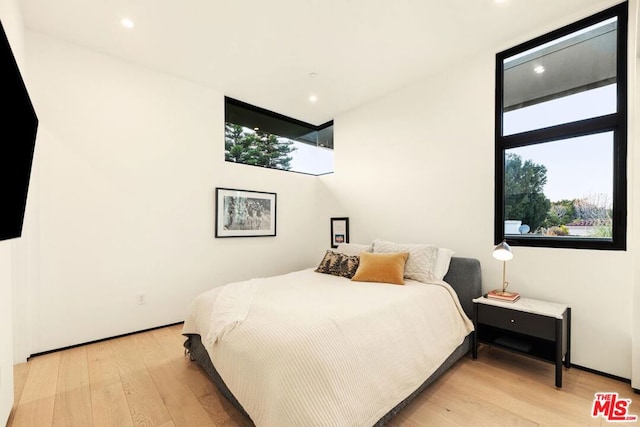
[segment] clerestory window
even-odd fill
[[[495,170],[495,244],[505,239],[512,245],[621,250],[626,249],[627,171],[627,3],[622,3],[600,13],[507,50],[496,54]]]
[[[267,110],[225,96],[225,161],[315,175],[333,173],[333,121],[317,126],[307,123]]]

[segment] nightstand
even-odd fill
[[[491,345],[554,363],[556,368],[555,383],[556,387],[562,387],[562,367],[563,361],[566,368],[570,367],[571,308],[565,305],[522,297],[516,302],[503,302],[481,297],[473,300],[473,321],[475,329],[473,336],[472,354],[473,359],[477,359],[477,352],[479,343]]]

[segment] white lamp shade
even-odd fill
[[[513,254],[509,245],[504,241],[495,247],[494,252],[493,250],[492,256],[496,259],[502,261],[508,261],[513,258]]]

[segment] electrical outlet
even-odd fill
[[[143,293],[139,293],[135,296],[137,297],[137,301],[138,305],[144,305],[146,302],[145,294]]]

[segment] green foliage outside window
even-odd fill
[[[532,233],[549,236],[570,236],[569,226],[584,226],[590,229],[588,237],[607,238],[612,236],[612,211],[608,198],[604,195],[595,194],[571,200],[563,200],[552,202],[544,195],[544,186],[547,182],[546,167],[528,160],[523,162],[519,155],[512,153],[506,153],[505,164],[505,219],[521,220],[523,224],[529,225]]]
[[[544,194],[543,190],[547,180],[546,175],[547,171],[546,166],[534,163],[530,160],[523,161],[519,155],[511,153],[506,153],[505,164],[505,187],[504,191],[505,197],[505,219],[516,219],[529,226],[532,231],[537,230],[542,225],[548,214],[551,204]]]
[[[289,155],[296,150],[292,141],[280,138],[276,135],[259,131],[251,131],[239,125],[227,123],[225,125],[225,160],[228,161],[283,170],[289,170],[291,167],[290,163],[293,158]]]

